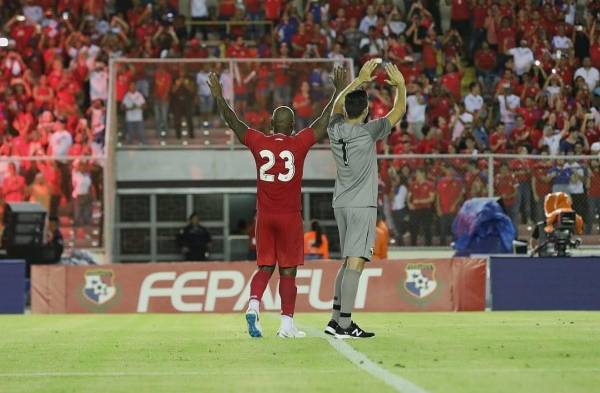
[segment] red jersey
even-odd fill
[[[312,129],[308,128],[290,136],[280,134],[266,135],[256,130],[249,128],[246,133],[244,143],[250,150],[254,157],[257,169],[257,211],[272,213],[292,213],[301,211],[301,189],[304,161],[311,146],[317,142]]]
[[[589,50],[589,54],[592,62],[592,65],[597,68],[600,68],[600,44],[596,43],[592,45],[591,45]]]
[[[600,171],[596,170],[590,170],[591,181],[590,184],[589,192],[588,192],[590,197],[596,198],[600,198]]]
[[[464,0],[452,0],[451,7],[451,19],[457,21],[461,21],[468,20],[470,16],[470,11],[468,1]]]
[[[444,87],[459,101],[461,97],[461,80],[462,76],[460,72],[453,72],[445,74],[441,78],[441,82]]]
[[[221,0],[219,3],[219,16],[230,17],[234,15],[236,10],[236,6],[235,1],[231,0]]]
[[[472,10],[473,16],[473,24],[475,28],[479,29],[483,29],[484,27],[485,21],[488,11],[488,7],[484,5],[484,6],[475,5]]]
[[[463,191],[463,184],[460,179],[451,177],[443,177],[438,182],[436,188],[437,194],[439,199],[439,203],[441,214],[453,214],[457,212],[460,198]]]
[[[265,16],[267,20],[273,20],[278,19],[282,11],[282,0],[266,0],[264,5],[265,9]]]
[[[18,175],[13,176],[6,176],[3,181],[2,188],[4,195],[4,200],[7,202],[19,202],[23,201],[25,197],[25,193],[26,185],[24,177]]]
[[[411,195],[411,199],[410,201],[413,205],[415,210],[422,209],[427,209],[432,207],[433,201],[429,203],[417,203],[413,201],[420,200],[424,199],[429,198],[434,191],[433,183],[427,180],[420,183],[412,182],[409,187],[409,191]]]
[[[517,180],[511,172],[506,175],[502,175],[500,174],[496,175],[494,182],[495,193],[500,197],[501,197],[505,205],[509,207],[513,206],[516,202]]]
[[[497,55],[493,50],[489,50],[479,49],[475,54],[475,65],[485,71],[492,71],[496,66],[497,59]]]
[[[525,183],[530,181],[531,177],[531,164],[528,160],[522,159],[517,159],[515,160],[511,160],[509,165],[511,170],[516,177],[517,181],[520,183]]]
[[[293,100],[293,106],[296,113],[298,117],[304,118],[308,118],[312,117],[313,113],[313,108],[312,103],[310,97],[305,96],[301,93],[298,93]]]
[[[548,173],[551,166],[546,162],[537,162],[533,167],[533,180],[535,184],[535,188],[534,192],[538,199],[542,200],[546,195],[552,191],[552,179],[548,178]]]

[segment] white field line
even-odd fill
[[[260,375],[260,372],[239,370],[234,372],[220,371],[158,372],[118,372],[114,371],[98,372],[30,372],[8,373],[0,373],[0,378],[48,378],[91,377],[159,377],[164,376],[168,377],[189,376],[227,376],[250,375]],[[429,373],[433,372],[454,373],[458,372],[479,373],[539,373],[555,372],[564,373],[583,373],[592,372],[596,373],[600,372],[600,368],[494,368],[476,369],[454,368],[410,368],[410,372],[422,372]],[[311,370],[311,373],[322,374],[339,374],[339,371],[333,370]],[[285,373],[303,373],[303,371],[297,370],[290,370]],[[264,375],[273,375],[270,371]],[[359,366],[363,367],[364,363],[361,365],[359,360]],[[402,392],[410,392],[407,390],[402,390]],[[349,345],[344,343],[340,340],[345,345]]]
[[[394,389],[395,391],[403,393],[428,393],[427,391],[408,380],[401,377],[383,368],[371,360],[362,353],[356,350],[350,345],[342,340],[333,338],[318,330],[311,327],[303,327],[310,335],[326,339],[333,348],[357,366]]]
[[[28,372],[0,373],[0,378],[47,378],[90,377],[164,377],[197,376],[203,377],[208,376],[219,376],[260,375],[272,375],[271,371],[263,373],[251,370],[237,370],[233,372],[224,371],[201,370],[197,371],[150,372],[138,371],[123,371],[125,372],[113,371],[85,372],[62,372],[58,371],[54,372],[50,371],[46,372]],[[339,371],[333,370],[311,370],[310,373],[325,374],[339,374]],[[304,371],[296,369],[285,370],[285,374],[302,374]]]
[[[600,372],[600,368],[573,367],[571,368],[536,368],[532,367],[530,368],[526,367],[518,368],[463,368],[430,368],[432,367],[424,368],[414,368],[410,367],[410,372],[421,372],[430,373],[434,372],[453,373],[496,373],[500,374],[505,373],[546,373],[550,372],[555,373],[586,373],[590,372],[598,373]]]

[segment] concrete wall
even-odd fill
[[[204,150],[184,149],[162,150],[125,149],[117,151],[116,156],[117,175],[116,180],[120,182],[129,181],[187,181],[210,180],[256,180],[256,170],[253,158],[248,150]],[[327,148],[319,150],[311,150],[305,162],[303,179],[308,180],[330,180],[335,178],[335,166],[331,153]]]

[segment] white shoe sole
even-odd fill
[[[259,324],[258,319],[258,315],[255,313],[246,313],[246,315],[245,315],[248,327],[248,332],[250,336],[254,338],[258,338],[262,337],[262,330]]]
[[[343,335],[335,333],[334,336],[337,339],[346,339],[353,338],[349,335],[345,335],[345,334]]]
[[[305,332],[304,334],[294,335],[282,333],[281,331],[278,331],[277,334],[278,337],[288,339],[305,338],[306,336]]]
[[[329,335],[334,336],[336,335],[335,330],[335,329],[329,326],[327,326],[324,331],[324,333],[328,334]]]

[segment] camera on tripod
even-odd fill
[[[544,203],[545,220],[537,224],[531,236],[533,250],[530,255],[533,256],[555,256],[562,257],[569,256],[568,250],[578,248],[582,240],[574,236],[583,234],[584,222],[581,216],[577,215],[572,206],[572,199],[568,194],[561,192],[556,192],[546,195]]]
[[[575,238],[577,221],[576,218],[576,214],[573,210],[569,212],[563,212],[559,213],[555,224],[554,225],[554,230],[548,234],[548,245],[552,247],[556,256],[568,256],[569,254],[567,250],[576,248],[581,244],[581,240],[579,238]]]

